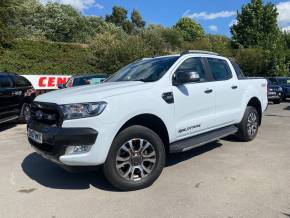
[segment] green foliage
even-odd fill
[[[0,67],[1,71],[7,71],[20,73],[25,74],[78,74],[97,73],[102,71],[97,66],[88,47],[80,44],[74,44],[56,43],[36,41],[25,41],[16,41],[13,47],[0,52]]]
[[[133,35],[129,36],[123,33],[116,34],[104,33],[102,34],[98,34],[96,38],[92,43],[90,48],[94,57],[94,61],[98,67],[102,69],[105,72],[109,73],[113,73],[125,65],[129,64],[131,62],[141,58],[146,57],[153,55],[151,50],[145,43],[143,39],[138,36]]]
[[[237,17],[237,23],[232,26],[231,30],[233,37],[233,41],[236,47],[244,47],[244,48],[264,46],[271,47],[272,44],[277,42],[277,35],[279,34],[279,30],[277,22],[278,13],[276,8],[274,4],[270,3],[263,5],[262,0],[251,0],[251,2],[243,6],[241,12],[238,12]]]
[[[14,35],[16,30],[15,25],[15,21],[19,15],[19,5],[24,1],[22,0],[1,0],[0,3],[0,47],[7,47],[12,46],[13,41],[15,37]]]
[[[266,76],[267,74],[267,67],[269,63],[267,61],[266,55],[267,57],[267,55],[263,49],[255,48],[250,48],[246,49],[240,48],[242,49],[238,49],[235,58],[238,63],[243,70],[246,76],[254,76],[261,75]]]
[[[135,9],[134,9],[131,15],[131,19],[133,24],[136,28],[144,28],[145,26],[145,21],[143,21],[143,19],[139,12],[140,11],[138,11]]]
[[[267,55],[264,58],[267,63],[265,71],[264,73],[254,68],[253,64],[256,63],[256,60],[247,59],[249,60],[243,64],[245,69],[254,73],[259,73],[256,75],[287,75],[289,72],[289,61],[287,61],[287,42],[279,29],[277,21],[278,14],[277,9],[274,4],[268,3],[264,5],[262,0],[251,0],[251,2],[243,6],[241,12],[237,16],[237,24],[234,24],[231,29],[234,48],[257,48],[264,51],[262,52]],[[246,54],[253,53],[253,58],[257,51],[249,49]],[[248,67],[245,66],[248,61]]]
[[[112,14],[111,15],[107,15],[106,17],[106,21],[114,24],[119,27],[123,27],[123,25],[127,19],[127,15],[128,11],[124,8],[122,7],[114,6],[112,10]]]
[[[41,4],[38,0],[6,0],[0,2],[0,70],[11,71],[21,73],[58,73],[75,74],[104,72],[112,73],[132,61],[145,57],[177,53],[191,49],[214,51],[226,56],[235,58],[248,75],[256,76],[277,75],[288,75],[290,64],[290,33],[282,33],[277,27],[277,11],[273,4],[269,3],[264,5],[262,0],[253,0],[248,4],[244,6],[238,16],[238,23],[231,28],[233,35],[232,40],[224,36],[218,35],[205,35],[204,31],[200,25],[190,18],[182,18],[172,27],[165,27],[161,25],[146,25],[141,15],[135,8],[128,19],[128,12],[125,8],[114,6],[112,13],[104,18],[93,16],[84,16],[78,11],[70,6],[51,2],[45,5]]]
[[[128,11],[124,8],[122,7],[114,6],[112,10],[112,14],[111,15],[107,15],[105,19],[106,21],[107,22],[115,24],[117,27],[121,27],[126,33],[130,34],[134,33],[138,31],[138,29],[146,27],[145,26],[145,22],[139,12],[135,9],[132,11],[131,16],[131,22],[127,17]]]
[[[174,27],[175,28],[180,31],[183,36],[184,40],[191,42],[201,38],[205,35],[204,31],[201,26],[192,19],[187,17],[183,17],[178,21]]]

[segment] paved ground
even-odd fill
[[[30,148],[26,139],[24,125],[1,127],[0,131],[0,217],[124,217],[248,217],[290,217],[290,104],[270,105],[264,118],[262,127],[256,140],[250,143],[239,143],[230,138],[194,150],[187,153],[171,156],[168,161],[168,165],[156,183],[148,189],[134,192],[119,192],[114,189],[106,182],[101,173],[69,174],[38,155]]]

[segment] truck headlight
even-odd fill
[[[95,102],[93,103],[78,103],[74,104],[60,105],[60,107],[64,115],[64,119],[67,120],[83,118],[96,116],[102,113],[108,104],[105,102]]]

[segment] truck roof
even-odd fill
[[[155,56],[141,59],[144,60],[148,60],[154,58],[172,57],[176,57],[191,54],[199,54],[203,55],[206,54],[216,56],[222,56],[219,54],[214,52],[202,50],[189,50],[185,51],[179,54],[175,54],[162,56]]]

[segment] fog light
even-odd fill
[[[90,151],[90,150],[92,146],[90,145],[82,145],[80,146],[68,146],[66,150],[66,154],[74,154],[85,153],[89,151]]]

